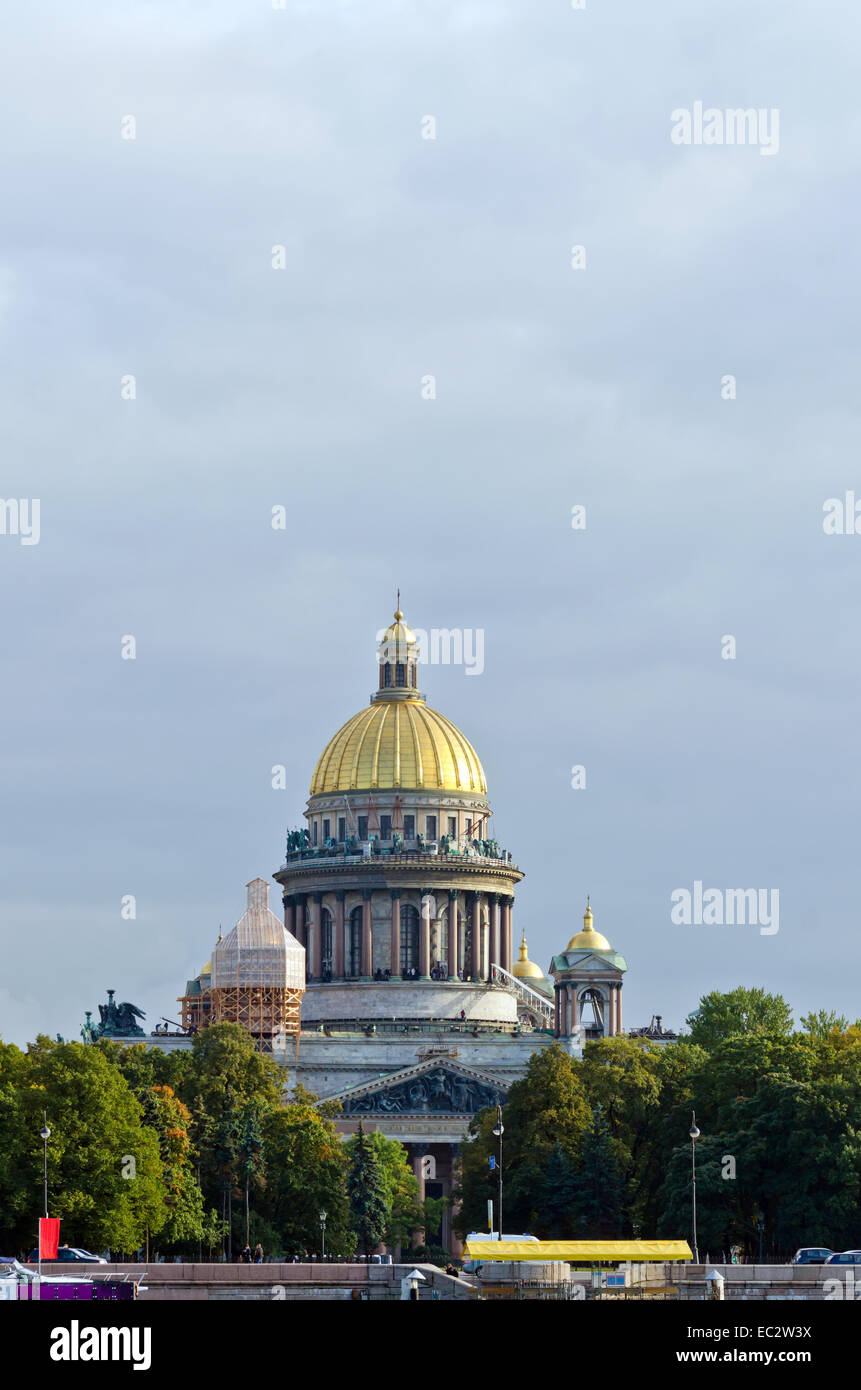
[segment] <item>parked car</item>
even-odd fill
[[[836,1265],[861,1265],[861,1250],[856,1249],[842,1252],[836,1252],[830,1255],[824,1263],[829,1266]]]
[[[824,1264],[834,1252],[830,1248],[822,1247],[803,1247],[797,1250],[790,1263],[796,1265]]]
[[[93,1254],[81,1248],[60,1245],[57,1252],[56,1262],[89,1263],[108,1263],[101,1257]],[[28,1260],[32,1263],[38,1260],[39,1253],[38,1248],[34,1248],[29,1255]],[[49,1264],[54,1261],[45,1261]]]

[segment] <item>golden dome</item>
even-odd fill
[[[402,699],[378,699],[347,721],[328,743],[315,768],[310,787],[310,795],[362,789],[422,789],[469,792],[484,795],[487,790],[484,772],[475,750],[463,734],[444,715],[428,707],[419,696]]]
[[[524,979],[544,979],[543,973],[539,967],[528,959],[526,937],[524,932],[520,947],[519,960],[513,964],[511,974],[517,978]]]
[[[394,614],[394,620],[383,633],[381,643],[395,642],[405,642],[409,645],[417,645],[417,640],[414,633],[403,621],[404,615],[399,607]]]
[[[601,934],[594,930],[592,912],[587,898],[587,908],[584,917],[584,929],[572,937],[566,949],[571,950],[591,949],[597,951],[609,951],[613,949],[609,941]]]

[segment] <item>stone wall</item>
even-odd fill
[[[362,1296],[374,1301],[401,1299],[400,1280],[416,1267],[427,1277],[419,1297],[429,1300],[435,1290],[441,1299],[468,1299],[477,1295],[474,1285],[461,1278],[453,1278],[431,1265],[377,1265],[362,1263],[241,1265],[237,1264],[160,1263],[149,1265],[110,1264],[97,1266],[99,1275],[123,1274],[142,1279],[147,1291],[139,1294],[139,1301],[190,1300],[201,1301],[224,1300],[248,1301],[341,1300]],[[69,1264],[44,1264],[44,1275],[70,1272]],[[80,1266],[81,1277],[91,1277],[95,1267]]]
[[[410,982],[392,980],[384,983],[352,982],[339,981],[327,984],[309,984],[303,997],[302,1010],[303,1028],[334,1019],[373,1019],[412,1018],[423,1021],[456,1019],[463,1010],[468,1021],[517,1023],[516,998],[512,991],[492,987],[482,983],[419,981]]]

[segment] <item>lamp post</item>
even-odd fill
[[[691,1141],[692,1167],[692,1209],[693,1259],[694,1263],[699,1263],[697,1236],[696,1188],[695,1147],[697,1140],[700,1136],[700,1131],[696,1125],[695,1112],[692,1110],[692,1123],[689,1133]]]
[[[763,1261],[763,1241],[765,1225],[765,1220],[763,1215],[760,1211],[757,1221],[757,1226],[759,1234],[759,1264],[761,1265]]]
[[[321,1230],[321,1255],[323,1260],[325,1260],[325,1231],[327,1216],[327,1212],[325,1209],[321,1209],[319,1213],[319,1219]]]
[[[501,1105],[497,1105],[497,1122],[492,1131],[499,1141],[498,1168],[499,1172],[498,1185],[498,1228],[499,1240],[502,1241],[503,1229],[503,1180],[502,1163],[504,1127],[502,1121],[502,1110]]]
[[[47,1142],[50,1137],[51,1132],[47,1124],[47,1115],[45,1110],[43,1114],[44,1123],[40,1130],[40,1136],[43,1141],[44,1150],[43,1181],[44,1217],[48,1218],[48,1192],[47,1169]]]
[[[40,1136],[43,1141],[43,1194],[44,1216],[48,1218],[47,1153],[47,1143],[51,1133],[47,1123],[47,1113],[43,1110],[43,1125],[40,1130]],[[41,1223],[39,1223],[37,1240],[38,1248],[38,1274],[41,1281]],[[38,1289],[41,1297],[41,1282]]]

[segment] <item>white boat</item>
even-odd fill
[[[13,1260],[0,1260],[0,1301],[38,1300],[63,1301],[111,1300],[116,1301],[133,1299],[146,1290],[141,1281],[144,1276],[132,1276],[116,1273],[101,1275],[67,1275],[41,1274],[38,1270]],[[74,1294],[69,1286],[75,1286]]]

